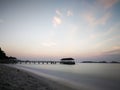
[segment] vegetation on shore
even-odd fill
[[[17,63],[17,58],[15,57],[10,56],[10,57],[6,55],[6,54],[0,47],[0,63]]]

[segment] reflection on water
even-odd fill
[[[119,86],[120,80],[120,64],[106,64],[92,63],[88,64],[86,63],[79,63],[81,64],[71,65],[58,65],[60,64],[54,65],[48,65],[30,64],[16,65],[16,67],[22,68],[26,70],[28,70],[35,73],[39,75],[42,75],[50,78],[56,80],[58,80],[65,83],[67,82],[68,85],[72,85],[74,87],[81,88],[79,87],[84,87],[89,89],[90,90],[120,90],[120,84]]]

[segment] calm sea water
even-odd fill
[[[49,65],[33,64],[29,64],[15,65],[15,67],[19,68],[35,73],[35,74],[43,76],[59,82],[63,83],[72,87],[74,87],[79,90],[81,88],[87,90],[120,90],[120,64],[109,64],[89,63],[91,64],[83,63],[78,63],[80,64],[72,65],[62,65],[58,64],[54,65],[47,64]]]

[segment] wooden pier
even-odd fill
[[[19,61],[15,64],[55,64],[60,63],[60,61]]]

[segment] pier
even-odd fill
[[[59,61],[19,61],[15,63],[13,64],[56,64],[61,62]]]

